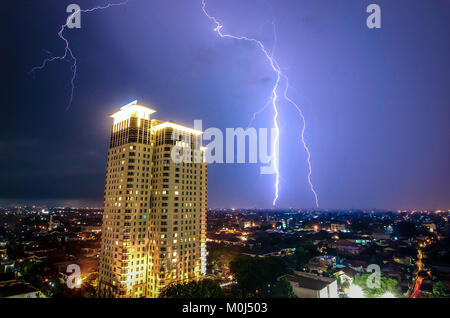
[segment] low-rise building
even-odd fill
[[[391,236],[391,234],[382,232],[376,232],[372,233],[372,236],[374,240],[382,241],[385,240],[389,240]]]
[[[317,275],[302,272],[294,271],[294,273],[281,276],[279,280],[283,278],[287,280],[291,284],[294,294],[299,298],[338,298],[338,291],[337,280],[333,278],[324,277]]]
[[[335,267],[336,263],[336,256],[324,255],[320,255],[322,256],[317,256],[309,260],[308,264],[308,268],[312,271],[315,270],[319,272],[319,273],[327,270],[327,269]]]
[[[14,260],[3,260],[5,261],[0,261],[0,274],[3,273],[10,272],[8,271],[13,271],[15,262]]]
[[[359,272],[355,270],[350,267],[346,267],[342,269],[341,269],[334,273],[334,276],[340,280],[342,284],[346,284],[350,286],[353,282],[354,278],[358,273]]]
[[[0,282],[0,298],[47,298],[44,294],[36,288],[22,280],[17,280],[15,279],[13,280],[4,281]]]
[[[346,232],[346,224],[334,223],[332,223],[330,227],[331,232]]]
[[[333,244],[333,247],[336,248],[337,252],[341,254],[348,255],[356,255],[360,254],[363,250],[362,246],[360,245],[347,240],[339,240]]]

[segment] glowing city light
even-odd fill
[[[138,106],[137,101],[135,101],[131,103],[124,106],[119,109],[121,110],[109,116],[114,119],[114,125],[130,118],[131,117],[135,117],[139,119],[145,119],[149,120],[150,119],[150,115],[156,112],[156,111],[152,109],[145,106],[139,105]]]

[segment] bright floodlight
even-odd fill
[[[361,287],[357,285],[352,284],[349,288],[347,292],[348,297],[353,298],[365,298],[364,293]]]

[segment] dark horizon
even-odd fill
[[[82,15],[82,28],[65,31],[79,63],[72,106],[66,111],[70,90],[70,62],[54,62],[32,75],[27,73],[46,57],[61,54],[65,46],[57,36],[58,28],[67,18],[66,7],[72,1],[37,1],[9,1],[1,5],[0,16],[4,38],[4,70],[0,76],[2,91],[0,95],[4,121],[0,129],[0,203],[11,200],[32,203],[36,200],[103,202],[106,160],[111,121],[107,116],[134,99],[157,110],[154,118],[175,121],[192,126],[195,119],[202,119],[204,128],[247,127],[252,115],[266,104],[275,77],[260,52],[251,44],[218,37],[211,22],[201,11],[201,1],[156,0],[151,3],[143,0],[130,0],[128,4]],[[256,37],[270,48],[275,47],[275,57],[291,82],[290,96],[302,107],[307,123],[305,136],[311,151],[312,179],[320,198],[319,210],[331,207],[357,209],[366,206],[382,209],[450,210],[450,141],[448,131],[450,124],[450,90],[449,2],[444,0],[429,1],[421,0],[376,1],[382,9],[382,29],[370,30],[365,25],[367,1],[315,1],[207,0],[208,11],[221,20],[227,33]],[[260,165],[209,165],[208,197],[209,207],[222,206],[276,209],[292,206],[314,207],[314,201],[307,182],[306,155],[299,138],[301,123],[294,109],[288,103],[280,102],[280,196],[277,206],[273,207],[274,176],[259,174]],[[257,116],[252,127],[273,127],[273,111],[269,108]],[[82,9],[107,3],[93,0],[79,2]],[[276,25],[276,44],[272,22]]]
[[[52,208],[62,207],[67,208],[94,208],[103,209],[103,203],[96,202],[95,200],[87,200],[79,198],[65,199],[40,199],[0,199],[0,208],[11,208],[19,206],[28,207],[37,206],[35,207]],[[450,211],[450,209],[403,208],[381,207],[355,207],[339,208],[321,207],[317,208],[311,207],[279,207],[281,206],[273,207],[236,207],[232,206],[228,207],[218,207],[208,206],[208,210],[266,210],[270,211],[281,210],[306,210],[319,212],[348,211],[390,211],[394,212],[401,211],[426,211],[430,212],[441,211]]]

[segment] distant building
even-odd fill
[[[360,260],[350,260],[348,261],[349,267],[350,267],[355,270],[359,272],[363,271],[361,270],[366,270],[367,266],[368,268],[368,264],[366,261]]]
[[[338,298],[337,280],[333,278],[323,277],[316,275],[302,272],[294,271],[294,273],[281,276],[279,279],[285,278],[291,285],[293,289],[294,294],[299,298]]]
[[[81,231],[84,232],[88,232],[97,233],[101,232],[101,225],[97,226],[91,225],[84,225],[81,227]]]
[[[341,254],[353,255],[357,255],[361,253],[363,249],[361,245],[352,242],[347,240],[339,240],[333,244],[333,247],[336,248],[337,252]]]
[[[401,282],[403,279],[405,273],[404,272],[404,267],[393,261],[389,261],[384,264],[382,271],[383,275],[387,277],[395,280],[399,282]]]
[[[284,247],[286,248],[275,247],[271,248],[270,247],[266,248],[263,248],[257,249],[254,251],[244,253],[242,254],[254,257],[260,257],[279,256],[286,256],[293,255],[295,251],[295,247]]]
[[[326,271],[327,269],[335,266],[337,261],[336,256],[324,255],[320,255],[322,256],[317,256],[309,260],[308,265],[308,266],[311,271],[314,270],[321,272]]]
[[[389,240],[391,236],[389,233],[377,232],[376,232],[372,233],[372,235],[373,239],[378,240]]]
[[[331,228],[331,232],[346,232],[346,226],[345,224],[333,223],[330,228]]]
[[[64,251],[60,249],[54,248],[50,249],[41,250],[33,251],[25,251],[26,256],[27,255],[29,259],[33,260],[35,262],[43,262],[45,261],[51,263],[65,261],[66,259],[66,255]]]
[[[437,228],[436,229],[436,225],[433,223],[426,223],[422,225],[426,228],[427,228],[428,231],[432,233],[435,233]]]

